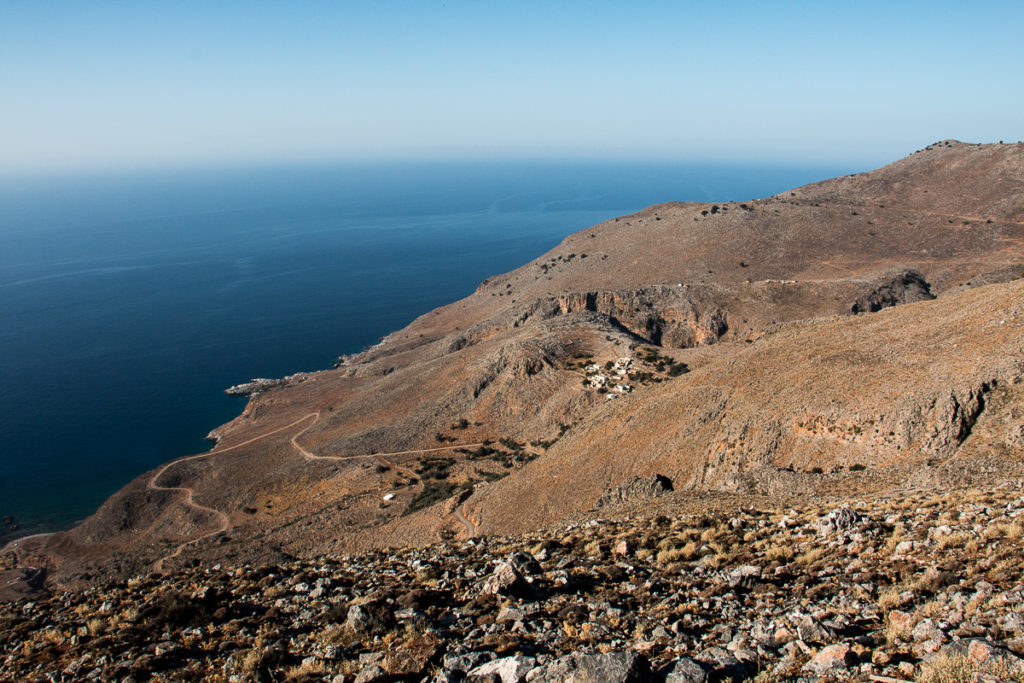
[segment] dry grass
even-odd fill
[[[1024,537],[1024,524],[1018,520],[1014,522],[999,522],[988,525],[984,531],[983,535],[986,540],[995,540],[1003,538],[1010,540],[1018,540]]]
[[[776,561],[782,563],[788,563],[792,561],[796,554],[792,547],[788,546],[778,545],[768,549],[765,554],[765,558],[770,561]]]
[[[817,563],[827,555],[827,549],[819,547],[811,550],[798,556],[796,559],[796,563],[802,566],[811,566]]]
[[[899,586],[894,586],[883,591],[878,598],[878,604],[881,609],[887,612],[899,607],[903,602],[901,597],[902,591]]]
[[[1024,683],[1024,670],[1013,666],[1005,660],[997,660],[980,666],[962,655],[940,653],[920,666],[915,677],[916,683],[972,683],[977,680],[977,674],[987,674],[1003,681],[1013,681],[1017,683]]]
[[[91,636],[96,636],[102,634],[107,628],[107,619],[96,617],[98,618],[89,619],[86,625],[88,632]]]
[[[886,641],[890,646],[901,641],[909,641],[912,633],[914,622],[909,620],[907,624],[899,625],[893,623],[887,619],[886,624],[885,637]]]
[[[326,673],[326,669],[323,663],[319,661],[312,661],[308,662],[304,662],[300,665],[289,668],[286,672],[285,683],[304,683],[311,680],[320,680],[322,676]]]
[[[907,534],[907,529],[903,523],[898,523],[894,528],[892,533],[884,545],[884,551],[890,554],[894,552],[896,547],[903,541],[906,540]]]
[[[933,658],[920,666],[915,677],[916,683],[972,683],[975,679],[977,670],[965,656],[961,655],[938,654]]]
[[[937,546],[939,550],[947,550],[957,548],[963,549],[971,542],[972,538],[970,534],[963,532],[952,532],[941,537],[938,542]]]
[[[700,549],[695,542],[690,542],[680,548],[670,548],[659,551],[656,557],[656,562],[661,565],[668,565],[684,561],[691,561],[700,556]]]

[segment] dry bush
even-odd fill
[[[906,624],[901,626],[896,625],[887,619],[886,624],[885,637],[886,641],[890,646],[901,641],[910,641],[911,635],[914,625],[913,619]]]
[[[257,647],[248,651],[238,664],[238,669],[244,673],[255,673],[262,661],[262,654]]]
[[[974,683],[978,678],[978,674],[986,674],[1001,681],[1012,681],[1018,683],[1024,683],[1024,670],[1013,665],[1004,659],[997,659],[980,666],[963,655],[941,653],[919,666],[915,680],[919,683]]]
[[[88,620],[86,625],[89,635],[96,636],[102,634],[107,628],[107,619],[97,617]]]
[[[899,607],[903,602],[901,597],[902,591],[899,586],[894,586],[883,591],[878,598],[878,604],[881,609],[887,612]]]
[[[656,562],[661,565],[668,565],[684,561],[690,561],[697,558],[700,554],[700,549],[694,542],[690,542],[680,548],[670,548],[659,551],[656,557]]]
[[[892,533],[885,543],[884,548],[885,552],[890,554],[895,551],[896,546],[903,541],[906,540],[907,532],[905,525],[902,523],[897,523]]]
[[[827,555],[827,549],[819,547],[802,554],[796,558],[796,563],[802,566],[810,566],[815,564]]]
[[[964,532],[952,532],[941,537],[937,546],[939,550],[947,550],[953,548],[966,548],[967,544],[972,540],[972,536]]]
[[[940,653],[919,667],[915,679],[919,683],[972,683],[975,679],[976,669],[965,656]]]
[[[998,522],[989,524],[984,531],[983,535],[986,540],[995,540],[1001,538],[1005,538],[1011,540],[1018,540],[1024,537],[1024,525],[1019,521],[1013,522]]]
[[[785,545],[777,545],[768,549],[765,554],[765,558],[770,561],[775,561],[783,563],[788,563],[792,561],[795,556],[795,552],[792,547]]]

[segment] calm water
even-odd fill
[[[210,448],[203,436],[244,408],[244,400],[225,397],[224,387],[259,376],[271,377],[328,367],[339,354],[355,352],[434,307],[467,295],[487,276],[512,269],[553,247],[565,235],[611,217],[667,200],[747,200],[855,169],[706,167],[639,163],[589,164],[488,163],[344,166],[0,181],[0,515],[12,515],[25,533],[66,527],[92,512],[103,499],[134,477],[164,461]]]

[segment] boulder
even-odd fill
[[[498,676],[502,683],[524,683],[529,672],[535,668],[536,662],[535,658],[519,655],[515,655],[489,661],[476,667],[468,672],[468,678],[472,680],[473,677],[482,678],[489,676]]]
[[[844,673],[856,663],[856,656],[846,643],[838,643],[826,647],[821,650],[808,662],[804,665],[803,670],[819,676],[835,675]]]

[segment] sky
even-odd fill
[[[1009,2],[750,2],[456,1],[209,1],[141,2],[4,0],[0,5],[0,173],[13,175],[90,170],[405,159],[614,159],[794,163],[886,163],[942,138],[984,142],[1024,139],[1024,2]]]

